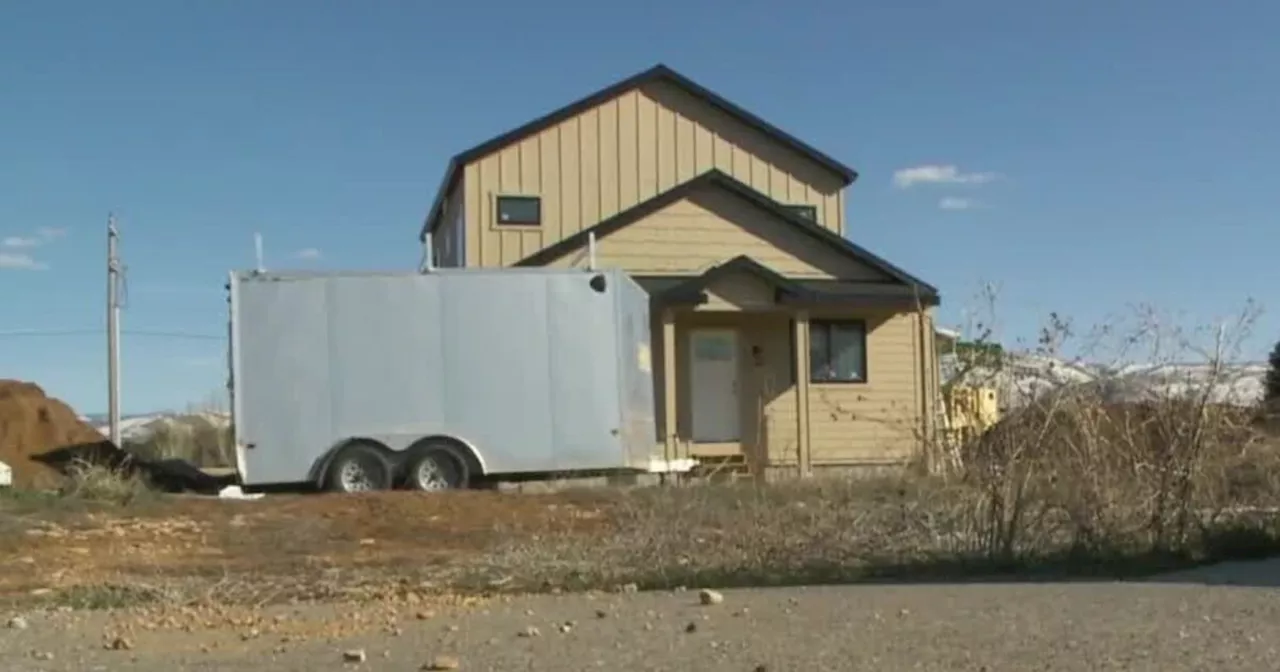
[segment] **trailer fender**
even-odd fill
[[[397,454],[380,441],[368,437],[356,436],[346,438],[334,445],[321,456],[313,465],[308,480],[317,487],[323,486],[324,479],[333,460],[346,447],[354,443],[362,443],[376,448],[380,450],[394,469],[398,467]]]
[[[424,437],[413,442],[404,453],[411,453],[420,447],[435,443],[446,443],[456,449],[466,462],[466,467],[472,477],[481,476],[487,474],[487,467],[481,455],[472,443],[456,436],[438,434]]]

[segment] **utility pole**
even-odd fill
[[[108,399],[109,435],[111,442],[117,446],[121,445],[120,386],[120,305],[121,267],[118,255],[118,234],[114,216],[109,214],[107,232],[107,301]]]

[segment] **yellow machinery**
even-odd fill
[[[945,391],[944,395],[949,429],[956,432],[979,434],[998,422],[1000,415],[996,388],[956,385]]]

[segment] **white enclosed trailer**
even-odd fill
[[[656,440],[647,293],[622,272],[543,269],[442,269],[424,273],[232,272],[230,279],[230,380],[237,467],[246,486],[308,483],[340,491],[390,488],[399,485],[428,490],[461,487],[481,477],[612,471],[649,472],[689,468],[664,462]]]

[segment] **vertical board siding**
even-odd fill
[[[672,85],[654,83],[626,93],[541,132],[464,166],[469,266],[506,266],[709,170],[716,168],[781,202],[816,206],[819,224],[838,232],[844,232],[844,188],[841,179],[807,158]],[[541,196],[543,221],[540,227],[502,227],[495,225],[494,198],[500,194]]]

